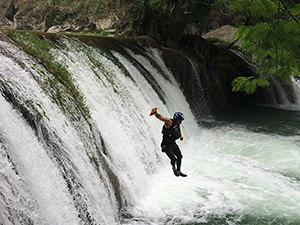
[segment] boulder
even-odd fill
[[[116,28],[116,24],[119,19],[117,15],[113,13],[111,15],[110,13],[107,17],[96,21],[95,23],[98,30],[107,30],[114,29]]]
[[[68,23],[66,23],[62,25],[55,25],[50,27],[47,31],[47,33],[57,33],[61,32],[74,31],[73,27]]]
[[[233,40],[233,35],[237,28],[230,25],[226,25],[221,27],[220,27],[207,33],[202,36],[204,38],[213,37],[218,38],[227,42],[231,43]]]
[[[50,3],[46,2],[45,4],[39,5],[38,6],[32,5],[22,5],[18,6],[18,11],[14,16],[13,20],[14,24],[13,27],[14,29],[27,30],[38,30],[41,26],[45,19],[45,14],[49,11],[50,5]]]
[[[51,26],[47,31],[47,33],[58,33],[62,31],[62,26],[60,25],[54,25],[56,26]]]

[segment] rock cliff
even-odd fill
[[[92,1],[72,1],[68,4],[57,0],[2,0],[0,3],[0,28],[9,28],[23,30],[36,30],[45,32],[76,31],[98,31],[105,30],[108,32],[113,32],[117,30],[123,31],[128,27],[130,20],[128,14],[132,9],[130,4],[126,4],[122,1]],[[59,5],[56,3],[60,2]]]

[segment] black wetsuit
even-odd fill
[[[172,118],[172,125],[168,128],[167,129],[164,125],[162,131],[163,137],[162,144],[161,142],[162,151],[166,153],[169,158],[170,158],[171,162],[170,162],[174,169],[175,167],[176,169],[175,162],[177,165],[177,170],[180,171],[181,163],[181,161],[183,157],[179,148],[175,141],[179,138],[180,138],[180,126],[176,124],[174,120]]]

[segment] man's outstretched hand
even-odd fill
[[[150,113],[150,116],[154,115],[157,111],[157,108],[156,107],[152,109]]]

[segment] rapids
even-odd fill
[[[300,131],[298,127],[300,110],[299,104],[271,105],[250,105],[244,108],[235,108],[213,117],[208,115],[197,121],[179,85],[161,57],[161,50],[138,44],[133,48],[124,45],[110,49],[88,45],[77,39],[63,36],[54,39],[43,37],[50,46],[44,53],[34,47],[35,43],[30,40],[23,41],[27,37],[7,36],[8,41],[0,41],[0,106],[0,224],[108,224],[300,224],[300,196]],[[149,112],[155,105],[162,115],[171,117],[174,111],[183,111],[185,118],[182,127],[184,140],[178,143],[183,153],[182,171],[188,174],[187,178],[174,177],[168,159],[160,149],[162,123],[154,117],[149,117]],[[58,68],[65,73],[64,77],[59,76]],[[202,108],[206,109],[205,102],[200,102]]]

